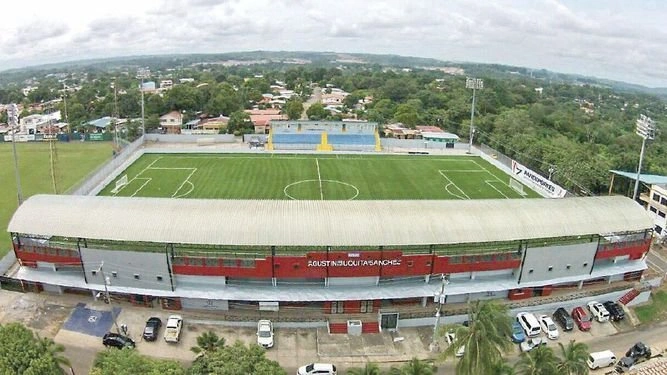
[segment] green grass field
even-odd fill
[[[128,183],[114,194],[115,182],[105,188],[100,195],[123,196],[190,198],[236,199],[363,200],[386,199],[459,199],[520,198],[524,197],[509,186],[509,176],[478,157],[371,155],[332,155],[276,154],[272,155],[238,154],[215,155],[209,154],[148,154],[143,156],[122,174],[128,176]],[[524,186],[525,197],[538,197],[536,193]]]
[[[56,186],[59,193],[63,193],[84,179],[89,173],[97,168],[105,161],[112,157],[112,144],[108,142],[59,142],[56,146],[57,153],[56,176]],[[50,164],[50,155],[48,143],[20,143],[16,144],[23,197],[25,199],[32,195],[43,193],[54,193]],[[0,146],[0,187],[3,193],[3,198],[0,202],[0,223],[6,234],[0,237],[0,256],[4,256],[11,249],[10,237],[6,230],[9,220],[18,206],[13,154],[11,143],[3,142]]]

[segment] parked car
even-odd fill
[[[274,334],[272,322],[269,320],[259,320],[257,327],[257,344],[265,348],[269,348],[273,347],[274,343]]]
[[[445,334],[448,345],[452,345],[456,340],[456,337],[454,332],[450,331]],[[455,354],[456,357],[461,357],[464,355],[465,351],[465,347],[464,345],[459,348]]]
[[[147,320],[144,330],[143,335],[144,340],[149,341],[154,341],[157,339],[160,327],[161,327],[162,323],[161,319],[157,317],[152,317]]]
[[[652,355],[651,348],[647,346],[642,342],[637,342],[626,352],[625,356],[630,357],[636,360],[641,359],[639,358],[650,359]]]
[[[547,344],[547,341],[542,337],[533,337],[535,338],[530,338],[520,344],[520,350],[523,352],[528,352],[532,350],[538,346]]]
[[[585,311],[583,307],[577,307],[572,310],[571,315],[579,330],[584,331],[589,331],[591,328],[591,322],[589,314]]]
[[[627,372],[632,369],[636,362],[633,358],[629,357],[622,357],[617,363],[615,367],[616,374],[617,373],[623,373]]]
[[[164,338],[165,342],[177,343],[179,342],[183,324],[183,318],[179,315],[172,315],[168,318],[165,329]]]
[[[336,370],[336,366],[332,364],[322,363],[312,363],[298,368],[297,375],[335,375],[337,374]]]
[[[526,313],[522,312],[517,315],[517,320],[521,325],[525,332],[528,337],[534,337],[539,335],[541,331],[540,325],[536,317],[531,313]]]
[[[126,336],[115,333],[108,332],[104,335],[102,342],[104,346],[109,347],[114,347],[119,349],[128,348],[134,348],[135,344],[133,340]]]
[[[610,315],[610,320],[615,321],[619,321],[624,319],[625,315],[623,308],[617,303],[613,301],[607,301],[602,304],[606,308]]]
[[[526,338],[525,333],[521,325],[518,321],[514,321],[512,325],[512,331],[511,338],[512,342],[517,343],[522,343]]]
[[[614,353],[609,350],[598,352],[594,352],[590,353],[587,362],[588,367],[593,370],[599,369],[599,368],[612,366],[616,361],[616,357]]]
[[[564,331],[571,331],[574,327],[574,322],[572,318],[565,308],[561,307],[555,311],[553,315],[553,319],[556,323],[560,325]]]
[[[597,321],[601,323],[609,321],[610,314],[602,304],[596,301],[592,301],[587,304],[588,308],[592,315]]]
[[[545,332],[548,338],[553,340],[558,339],[559,335],[558,329],[556,325],[550,317],[546,315],[541,315],[539,318],[541,328],[543,332]]]

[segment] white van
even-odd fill
[[[539,336],[542,330],[539,322],[535,316],[531,313],[526,313],[522,312],[522,313],[517,314],[517,320],[521,325],[525,332],[528,337],[534,337]]]
[[[616,361],[616,357],[613,352],[609,350],[604,350],[606,351],[596,352],[590,353],[589,357],[587,361],[587,364],[589,368],[594,370],[599,368],[612,366]]]

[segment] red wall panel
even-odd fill
[[[641,242],[606,244],[601,245],[596,255],[596,259],[606,259],[619,256],[630,255],[630,259],[640,259],[645,252],[649,251],[651,240],[649,239]]]
[[[195,265],[189,264],[188,258],[186,258],[186,264],[173,264],[172,269],[175,274],[191,275],[214,276],[240,277],[255,278],[272,278],[272,261],[270,256],[263,259],[256,259],[253,267],[241,267],[240,259],[237,263],[237,267],[223,266],[223,259],[217,259],[216,265],[206,265],[206,262],[200,262],[200,265]]]
[[[439,256],[434,260],[433,274],[444,273],[459,273],[464,272],[487,271],[519,268],[521,264],[521,259],[512,259],[506,256],[506,254],[497,254],[492,260],[482,261],[482,257],[476,256],[468,256],[458,257],[461,261],[457,263],[451,263],[451,257]]]
[[[77,256],[69,256],[46,254],[34,252],[29,251],[17,250],[16,254],[19,259],[25,262],[36,262],[38,261],[54,263],[72,265],[80,265],[82,260]]]
[[[361,307],[361,301],[344,301],[343,303],[344,309],[344,313],[360,313]]]

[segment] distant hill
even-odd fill
[[[250,51],[212,54],[183,54],[128,56],[98,59],[81,60],[41,65],[3,71],[0,75],[0,86],[12,82],[16,83],[37,75],[70,71],[75,69],[96,70],[111,70],[131,67],[148,66],[156,70],[188,66],[195,64],[214,64],[226,61],[245,61],[251,64],[310,64],[319,66],[360,65],[366,64],[390,67],[413,68],[446,67],[460,67],[469,75],[505,78],[519,75],[556,82],[588,84],[610,87],[619,91],[644,93],[658,96],[667,99],[667,88],[650,88],[641,85],[599,78],[553,72],[546,70],[495,64],[482,64],[466,62],[454,62],[435,59],[409,56],[330,52],[288,51]]]

